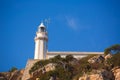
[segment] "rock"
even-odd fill
[[[38,78],[36,78],[36,80],[41,80]]]
[[[56,64],[52,63],[50,63],[46,65],[45,64],[44,68],[46,72],[48,72],[54,70],[55,70],[55,68]]]
[[[113,75],[114,73],[115,80],[120,80],[120,67],[116,67],[112,69]]]
[[[101,63],[104,59],[105,58],[101,55],[97,55],[99,56],[95,56],[89,59],[88,62],[92,64],[97,63]]]
[[[23,74],[23,71],[25,70],[16,70],[13,72],[4,72],[0,73],[0,80],[20,80],[22,78]]]
[[[54,77],[51,76],[49,80],[54,80]]]
[[[23,74],[23,72],[22,74],[23,70],[17,70],[13,72],[12,71],[11,78],[10,76],[9,80],[20,80],[22,78]]]
[[[10,72],[1,72],[0,75],[0,80],[3,80],[1,79],[6,80],[10,78],[11,74]]]
[[[74,58],[69,62],[69,64],[74,65],[79,64],[78,59]]]
[[[4,77],[1,77],[0,75],[0,80],[8,80]]]
[[[90,75],[86,74],[79,78],[79,80],[114,80],[114,77],[112,72],[111,71],[103,70],[95,70],[93,71],[89,74]]]
[[[103,77],[101,75],[97,74],[92,74],[94,75],[86,75],[82,77],[79,78],[79,80],[103,80]]]
[[[104,80],[114,80],[114,76],[112,72],[110,71],[105,70],[101,72],[102,76]]]
[[[105,59],[106,60],[112,57],[112,54],[108,54],[104,57]]]
[[[55,68],[56,64],[52,63],[50,63],[44,66],[45,67],[40,68],[37,70],[33,72],[32,73],[30,76],[30,80],[36,80],[36,77],[38,80],[37,76],[38,78],[40,74],[45,74],[45,73],[50,71],[55,70]]]

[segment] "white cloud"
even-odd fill
[[[89,30],[94,27],[92,26],[88,23],[86,21],[86,25],[84,20],[84,23],[81,22],[83,22],[82,19],[81,20],[78,16],[69,14],[65,14],[61,15],[62,14],[58,15],[55,17],[58,22],[65,26],[66,26],[71,29],[75,31],[78,31],[79,32],[83,30]]]
[[[58,15],[56,16],[56,20],[64,25],[69,28],[75,31],[80,31],[78,30],[82,28],[79,26],[81,26],[80,21],[78,17],[74,15],[68,15],[70,14],[65,15],[67,14],[63,15],[59,14],[61,15]]]
[[[78,22],[78,21],[75,17],[67,16],[66,15],[65,19],[67,23],[68,26],[72,29],[77,30],[79,25]]]

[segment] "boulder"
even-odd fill
[[[114,80],[114,77],[112,72],[111,71],[103,70],[94,70],[89,74],[84,74],[83,76],[78,79],[80,80]]]
[[[115,80],[120,80],[120,67],[116,67],[112,69],[113,75],[114,73]]]
[[[97,74],[93,74],[91,75],[86,75],[82,77],[79,78],[79,80],[103,80],[103,77],[101,75]]]
[[[40,68],[37,70],[33,72],[31,73],[33,74],[31,74],[29,79],[32,80],[39,80],[39,78],[38,78],[40,74],[45,74],[45,73],[50,71],[55,70],[55,68],[56,64],[52,63],[50,63],[44,66],[45,67]]]
[[[108,54],[104,57],[105,59],[106,60],[112,57],[112,54]]]
[[[96,55],[98,56],[95,56],[89,59],[88,62],[92,64],[97,63],[101,63],[104,59],[105,58],[101,55]]]
[[[44,68],[46,72],[48,72],[54,70],[55,70],[55,68],[56,64],[52,63],[50,63],[46,65],[45,64]]]

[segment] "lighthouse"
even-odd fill
[[[34,59],[40,59],[41,60],[46,59],[47,47],[48,36],[47,33],[46,28],[43,23],[43,22],[39,25],[38,30],[36,33],[36,35],[34,41],[35,39],[35,48]]]

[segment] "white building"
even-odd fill
[[[41,24],[38,28],[38,31],[36,32],[35,43],[35,52],[34,59],[46,59],[47,48],[47,44],[48,38],[46,29],[44,25],[43,24],[42,22]]]
[[[65,52],[49,52],[47,48],[48,37],[47,33],[46,28],[42,22],[38,28],[38,31],[36,32],[35,43],[35,50],[34,59],[40,59],[40,60],[44,59],[48,59],[57,55],[62,55],[60,56],[65,57],[67,55],[72,55],[77,58],[79,58],[84,57],[90,54],[103,54],[103,52],[69,52],[71,51]]]
[[[81,58],[86,56],[90,54],[103,54],[103,52],[69,52],[71,51],[65,52],[49,52],[47,48],[48,37],[47,33],[46,28],[42,22],[38,28],[38,31],[36,32],[35,41],[35,50],[34,59],[29,59],[27,62],[24,73],[23,72],[22,80],[28,80],[29,79],[31,75],[30,76],[29,71],[34,64],[40,60],[47,59],[51,58],[57,55],[61,55],[61,57],[65,57],[67,55],[72,55],[76,58]]]

